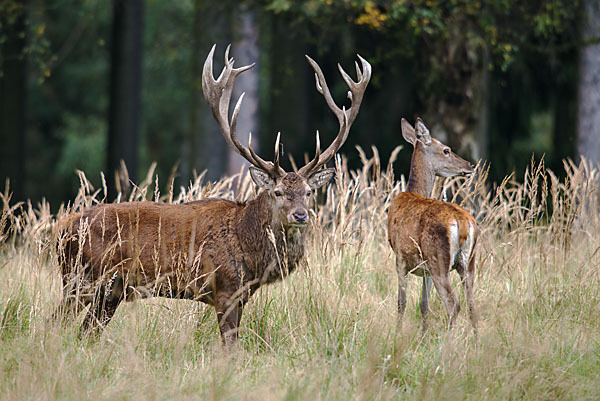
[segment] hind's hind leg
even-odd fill
[[[471,255],[470,259],[467,266],[462,266],[458,269],[460,274],[464,289],[468,310],[469,316],[475,335],[477,335],[477,328],[478,318],[474,302],[474,296],[473,291],[475,271],[474,264],[475,255]]]

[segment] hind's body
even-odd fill
[[[441,142],[432,138],[422,121],[418,118],[415,129],[403,118],[402,123],[402,136],[414,146],[411,168],[406,192],[400,193],[392,202],[388,211],[388,239],[396,257],[396,265],[398,276],[398,308],[400,323],[406,307],[406,274],[411,273],[423,277],[422,297],[420,305],[423,321],[423,330],[426,329],[429,293],[432,282],[435,286],[446,307],[450,326],[454,325],[459,309],[459,303],[451,288],[450,275],[451,270],[456,269],[460,275],[464,286],[471,321],[475,331],[477,323],[473,297],[474,265],[474,251],[477,240],[477,228],[475,220],[467,211],[455,204],[444,202],[430,198],[436,176],[450,177],[460,175],[470,175],[473,171],[473,165],[455,154]]]

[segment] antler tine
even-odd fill
[[[362,78],[362,73],[359,67],[357,62],[355,61],[354,63],[357,75],[358,80],[360,81]]]
[[[248,149],[251,157],[254,161],[250,163],[274,177],[281,177],[286,174],[285,170],[279,166],[279,158],[277,157],[274,163],[265,161],[257,155],[254,151],[252,147],[251,142],[252,137],[250,132],[249,136]]]
[[[213,58],[216,45],[213,45],[204,64],[202,78],[202,85],[205,98],[211,109],[212,113],[220,128],[223,136],[228,145],[249,162],[258,168],[267,172],[276,177],[282,176],[285,172],[284,170],[270,162],[267,162],[254,153],[249,143],[249,148],[245,148],[239,141],[236,134],[237,119],[245,93],[242,93],[236,103],[232,117],[230,122],[228,117],[230,103],[235,79],[239,74],[254,67],[255,63],[237,68],[234,68],[234,58],[229,58],[230,44],[225,51],[225,64],[219,77],[215,80],[213,73]]]
[[[324,77],[322,71],[319,66],[312,58],[307,55],[305,55],[309,63],[315,71],[315,78],[317,91],[323,95],[327,103],[330,107],[336,116],[340,119],[337,110],[339,110],[332,97]]]
[[[280,152],[280,132],[278,132],[275,144],[274,152],[275,151],[274,155],[274,159],[273,164],[274,164],[274,168],[278,170],[280,168],[279,164]]]
[[[270,174],[273,170],[272,166],[273,167],[272,163],[265,161],[256,154],[253,149],[251,143],[252,139],[252,135],[253,134],[249,133],[248,146],[249,158],[247,158],[250,163],[262,170]]]
[[[340,127],[340,131],[343,135],[338,134],[338,135],[332,143],[326,150],[327,154],[322,154],[320,148],[320,140],[317,130],[317,149],[315,153],[315,157],[307,164],[298,170],[298,174],[307,177],[313,171],[317,169],[329,161],[346,140],[349,132],[349,124],[348,117],[344,106],[342,110],[343,116],[342,123]]]
[[[347,138],[349,130],[357,115],[361,104],[364,93],[371,77],[371,65],[363,58],[359,55],[357,55],[362,67],[362,71],[357,62],[355,64],[358,80],[354,81],[344,70],[339,63],[338,68],[343,79],[349,87],[348,98],[351,101],[351,105],[347,112],[345,108],[340,109],[335,102],[332,97],[321,69],[315,61],[307,55],[306,57],[315,72],[316,87],[317,91],[323,95],[328,106],[338,119],[340,127],[338,134],[330,146],[314,160],[310,162],[299,170],[299,174],[308,175],[312,171],[327,163],[335,154],[343,144]]]
[[[307,174],[314,169],[320,157],[321,152],[320,147],[320,141],[319,132],[317,129],[316,134],[316,144],[315,157],[308,163],[299,170],[298,169],[298,174],[303,175],[303,174]]]

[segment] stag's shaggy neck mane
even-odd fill
[[[427,165],[427,160],[421,142],[416,142],[412,157],[408,182],[406,191],[409,192],[421,195],[427,198],[431,197],[435,180],[435,175],[431,167]]]
[[[267,192],[263,191],[253,200],[248,202],[241,214],[239,222],[237,234],[245,254],[244,261],[252,276],[250,280],[257,280],[261,283],[268,283],[280,279],[295,269],[304,255],[304,233],[307,227],[300,227],[284,226],[273,212],[273,200]]]

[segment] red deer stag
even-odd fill
[[[305,252],[305,233],[309,218],[308,208],[312,192],[330,181],[335,174],[335,168],[323,168],[344,143],[359,110],[363,95],[371,76],[371,65],[359,56],[363,71],[356,65],[358,79],[357,83],[338,65],[343,78],[350,88],[348,95],[352,107],[340,109],[333,100],[320,67],[311,58],[307,58],[315,72],[317,91],[323,95],[327,104],[339,121],[339,132],[330,146],[321,153],[317,131],[315,157],[296,172],[286,172],[279,164],[279,135],[276,142],[274,162],[265,161],[255,153],[249,140],[247,149],[240,143],[236,134],[236,122],[244,94],[239,97],[230,121],[229,108],[235,78],[255,64],[234,68],[234,60],[229,58],[229,46],[225,54],[225,66],[216,81],[213,75],[214,45],[204,64],[202,82],[205,97],[228,145],[250,163],[249,171],[255,184],[263,190],[255,198],[245,203],[238,203],[223,199],[208,199],[181,204],[142,202],[98,205],[71,217],[66,224],[67,229],[62,266],[64,298],[61,310],[73,313],[92,303],[84,320],[82,329],[105,327],[121,301],[150,296],[162,296],[197,300],[215,306],[222,339],[227,345],[235,341],[244,305],[259,286],[281,279],[297,267]]]
[[[396,266],[399,280],[398,289],[398,309],[400,327],[406,306],[406,276],[409,272],[423,277],[422,297],[420,307],[424,332],[427,326],[428,300],[432,281],[445,305],[451,328],[454,324],[460,307],[450,285],[450,270],[457,269],[463,283],[471,322],[476,333],[477,323],[473,297],[474,265],[474,250],[477,239],[477,229],[475,219],[462,208],[454,204],[430,198],[436,176],[449,177],[472,174],[474,166],[451,151],[451,149],[436,139],[432,139],[428,130],[420,118],[416,120],[416,130],[406,120],[402,119],[402,134],[405,140],[414,146],[407,189],[393,199],[388,212],[388,238],[396,256]]]

